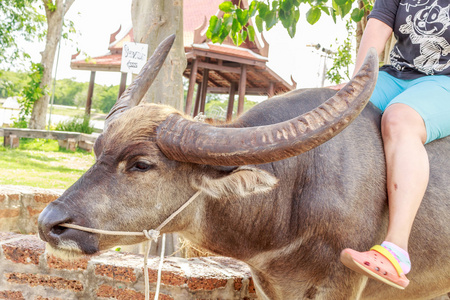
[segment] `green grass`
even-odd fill
[[[71,117],[83,117],[85,113],[85,108],[83,107],[78,108],[74,107],[73,108],[68,106],[67,107],[61,106],[54,106],[52,109],[52,115],[61,115]],[[91,111],[91,119],[94,120],[103,120],[105,119],[107,114],[105,113],[99,112],[93,109]],[[50,112],[50,105],[47,110],[48,115]],[[12,109],[15,111],[19,111],[19,109]]]
[[[46,188],[66,189],[76,181],[94,162],[94,154],[78,149],[76,153],[63,149],[59,149],[58,142],[54,140],[34,139],[21,139],[19,149],[12,149],[3,147],[3,136],[0,139],[0,185],[23,185],[35,187]]]
[[[86,116],[82,117],[74,117],[68,120],[62,121],[57,124],[55,128],[58,131],[81,132],[80,133],[90,134],[94,132],[94,128],[91,124],[90,122],[90,118]]]
[[[85,111],[84,108],[71,108],[57,107],[53,107],[52,110],[52,115],[61,115],[73,117],[85,115],[84,114]],[[47,111],[48,114],[50,111],[50,105]]]
[[[61,115],[71,117],[83,117],[85,113],[85,109],[84,107],[80,108],[74,108],[57,106],[52,108],[52,115]],[[92,108],[91,113],[91,119],[94,120],[103,120],[105,119],[107,114],[100,112],[101,113],[95,112]],[[50,106],[47,111],[49,114],[50,110]]]

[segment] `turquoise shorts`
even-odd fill
[[[384,71],[380,71],[376,85],[370,101],[376,106],[383,111],[390,105],[396,103],[402,103],[409,106],[419,113],[424,121],[426,127],[427,137],[426,143],[450,135],[450,77],[443,75],[425,76],[411,80],[403,80],[392,76]]]

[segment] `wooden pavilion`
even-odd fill
[[[70,67],[75,70],[87,70],[91,72],[86,104],[86,114],[90,114],[96,71],[121,72],[121,78],[118,97],[124,92],[126,88],[127,75],[128,74],[120,71],[121,65],[122,50],[124,43],[134,41],[133,30],[129,30],[125,36],[118,40],[116,38],[121,30],[121,25],[118,30],[110,35],[110,43],[108,47],[108,52],[104,55],[87,59],[77,59],[77,57],[81,51],[74,55],[72,55]]]
[[[183,5],[184,45],[188,63],[183,75],[189,79],[189,85],[184,113],[196,115],[205,110],[206,93],[229,94],[228,107],[226,117],[227,121],[232,119],[235,94],[239,94],[237,116],[243,112],[245,95],[266,95],[270,97],[276,94],[285,92],[295,89],[296,84],[292,79],[292,84],[288,83],[266,65],[268,60],[269,44],[261,37],[264,47],[256,40],[252,42],[247,39],[243,44],[236,48],[228,38],[222,45],[214,44],[208,41],[205,34],[207,29],[207,19],[214,14],[221,16],[222,12],[217,9],[222,0],[185,0]],[[74,69],[91,71],[91,75],[86,108],[86,114],[90,112],[96,71],[105,71],[120,72],[122,49],[124,42],[134,41],[132,28],[122,38],[116,39],[120,29],[111,35],[107,54],[87,60],[83,59],[77,59],[77,54],[72,56],[71,68]],[[122,72],[119,95],[125,90],[127,74]],[[242,8],[247,5],[247,0],[240,0]],[[194,103],[193,98],[196,84],[197,91]],[[232,1],[238,3],[238,0]]]
[[[243,112],[245,95],[266,95],[271,98],[275,94],[287,92],[296,88],[296,83],[289,84],[266,65],[268,59],[269,45],[261,34],[263,46],[256,40],[252,42],[247,40],[237,48],[228,37],[222,45],[214,44],[207,40],[205,33],[207,29],[207,16],[213,15],[222,0],[199,0],[185,1],[184,12],[184,42],[188,64],[183,76],[189,78],[189,85],[186,102],[185,113],[191,113],[195,116],[200,112],[204,112],[206,93],[229,94],[228,106],[226,118],[228,122],[232,117],[235,94],[239,95],[238,101],[237,116]],[[236,4],[240,2],[241,7],[247,7],[247,0],[232,0]],[[195,84],[198,85],[194,108],[192,112],[194,88]],[[203,16],[203,24],[198,27],[199,16]],[[216,15],[220,18],[224,12],[218,11]]]

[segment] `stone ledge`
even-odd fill
[[[0,231],[9,232],[13,232],[29,234],[33,234],[37,232],[37,219],[39,214],[45,207],[49,203],[57,199],[64,191],[60,189],[46,189],[23,186],[5,185],[0,185]]]
[[[68,262],[44,253],[45,243],[35,235],[25,235],[0,232],[0,300],[4,295],[13,299],[28,299],[28,295],[33,295],[33,299],[56,299],[61,298],[65,300],[70,293],[74,298],[93,299],[99,297],[121,299],[129,298],[144,299],[143,255],[112,251],[107,251],[92,257]],[[251,299],[256,298],[256,294],[248,267],[243,263],[230,258],[220,257],[196,258],[186,259],[175,257],[169,257],[164,259],[162,274],[161,294],[160,299],[174,300],[183,299]],[[159,257],[150,257],[148,265],[150,289],[154,292],[156,285],[156,277],[159,261]]]
[[[20,138],[38,138],[58,140],[60,146],[72,151],[75,151],[77,146],[89,152],[92,151],[92,147],[99,134],[95,133],[91,134],[86,134],[77,132],[55,131],[33,129],[23,128],[0,128],[0,136],[4,136],[4,146],[7,147],[15,148],[19,147]]]

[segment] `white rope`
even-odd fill
[[[113,231],[103,230],[86,227],[68,223],[59,224],[59,226],[75,229],[88,232],[109,235],[137,236],[143,236],[147,238],[148,242],[146,246],[146,254],[144,257],[144,259],[145,300],[149,300],[149,286],[148,263],[148,259],[151,247],[152,241],[156,243],[158,238],[160,234],[161,229],[165,226],[191,203],[200,195],[201,191],[198,191],[190,198],[179,208],[166,219],[155,229],[148,230],[144,230],[141,232]],[[165,247],[165,234],[163,234],[162,239],[162,245],[159,264],[158,268],[157,279],[157,283],[154,300],[156,300],[159,298],[159,294],[161,281],[161,276],[164,257]]]
[[[158,300],[161,282],[161,277],[162,269],[164,258],[165,249],[166,235],[164,234],[163,233],[161,245],[162,243],[161,252],[159,265],[158,267],[157,282],[154,300]]]
[[[145,291],[145,300],[149,300],[149,281],[148,266],[147,268],[148,262],[148,258],[150,251],[152,243],[152,240],[148,240],[147,242],[146,249],[146,254],[144,257],[144,277],[145,283],[144,281]],[[156,297],[156,294],[155,295]]]

